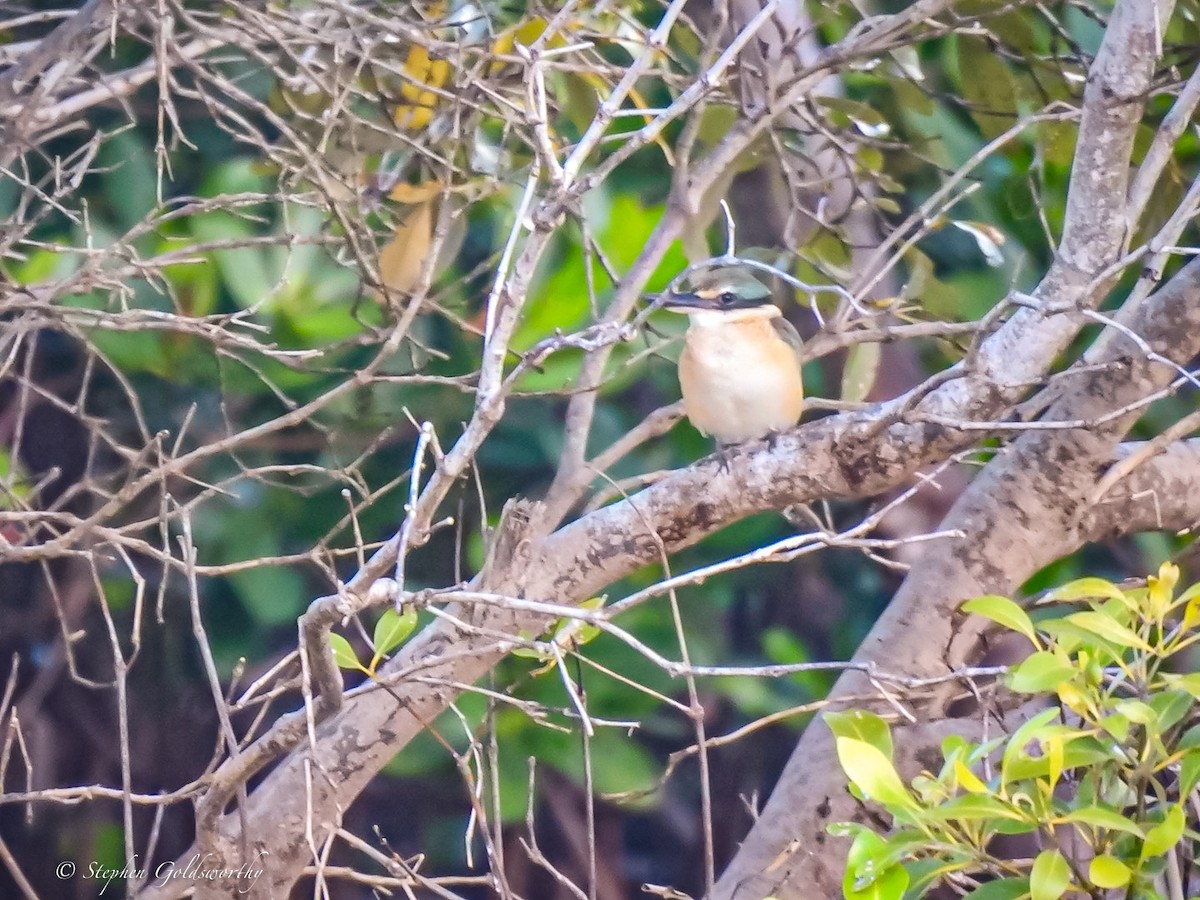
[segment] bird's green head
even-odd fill
[[[744,269],[735,267],[723,267],[705,271],[695,279],[691,290],[682,292],[670,291],[662,296],[662,304],[667,309],[684,313],[700,310],[716,312],[747,310],[771,305],[772,297],[770,289]]]

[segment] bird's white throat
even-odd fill
[[[722,310],[690,309],[686,311],[692,326],[704,328],[711,327],[719,327],[733,323],[771,319],[782,315],[781,309],[773,305],[765,305],[739,309]]]

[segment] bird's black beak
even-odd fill
[[[693,292],[667,292],[659,296],[661,304],[668,309],[677,309],[681,310],[692,309],[712,309],[714,304],[710,298],[705,298]]]

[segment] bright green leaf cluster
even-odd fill
[[[1015,695],[1045,696],[1052,704],[1006,735],[977,745],[955,735],[943,741],[941,771],[922,773],[906,785],[892,762],[892,734],[883,719],[862,710],[825,715],[855,796],[885,809],[893,817],[893,829],[882,835],[859,823],[832,826],[831,833],[853,837],[843,889],[845,898],[917,898],[939,884],[949,884],[973,900],[1054,900],[1066,896],[1103,896],[1112,889],[1134,898],[1169,898],[1191,856],[1181,852],[1181,840],[1197,837],[1196,811],[1188,802],[1200,779],[1200,674],[1187,671],[1180,654],[1200,639],[1200,584],[1175,595],[1179,570],[1168,562],[1142,586],[1124,587],[1099,578],[1081,578],[1050,593],[1038,603],[1062,614],[1037,621],[1010,599],[991,595],[966,602],[962,609],[989,619],[1029,640],[1033,652],[1009,672],[1004,685]],[[1030,849],[1016,860],[993,854],[993,839],[1001,835],[1025,835]]]
[[[571,652],[588,643],[600,634],[601,629],[580,619],[563,617],[556,620],[548,631],[549,637],[541,646],[521,647],[512,650],[513,656],[542,660],[544,665],[534,672],[535,676],[551,670],[557,665],[562,653]],[[590,612],[602,608],[607,598],[606,594],[598,597],[594,597],[580,603],[580,608]],[[554,647],[558,650],[557,656]]]
[[[350,642],[342,635],[332,632],[329,637],[336,664],[343,669],[359,671],[371,677],[375,676],[378,667],[391,651],[398,647],[405,641],[415,628],[418,616],[416,609],[409,607],[400,612],[393,608],[387,609],[376,622],[372,638],[373,654],[369,664],[363,665],[359,660]]]

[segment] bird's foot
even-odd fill
[[[720,472],[727,473],[731,471],[730,464],[733,450],[737,444],[718,442],[715,454],[718,466]]]

